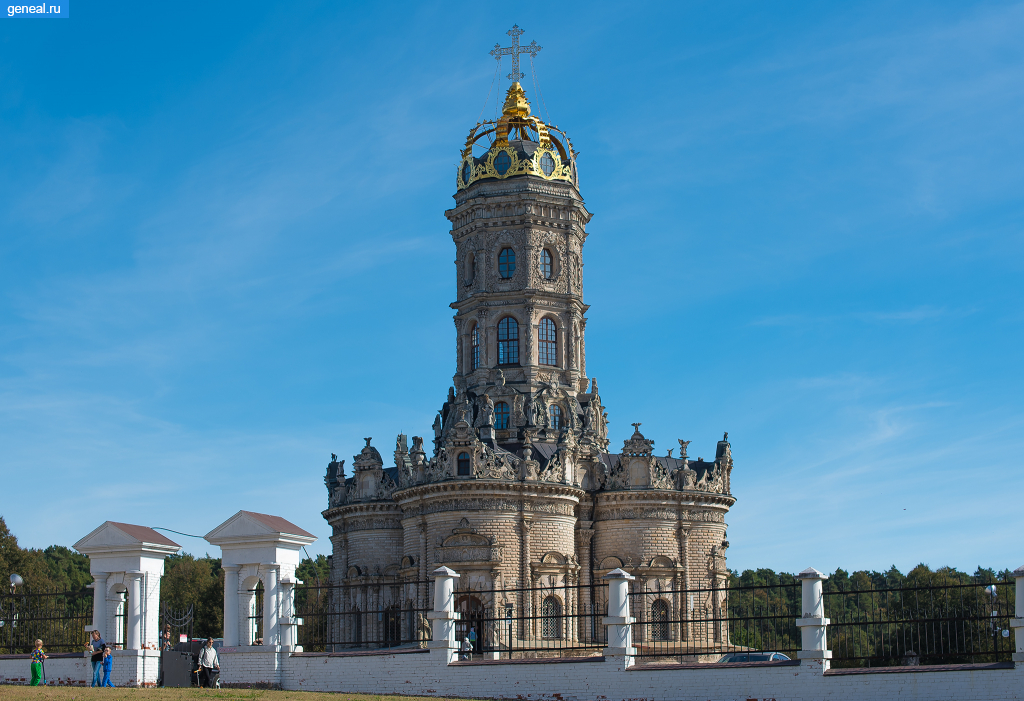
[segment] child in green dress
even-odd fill
[[[30,686],[37,686],[41,683],[43,674],[43,660],[47,657],[42,648],[43,644],[42,640],[37,639],[35,642],[35,649],[32,654],[31,663],[31,677]]]

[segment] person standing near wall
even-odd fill
[[[43,672],[43,662],[47,657],[42,648],[43,644],[42,640],[38,639],[35,642],[35,648],[32,654],[31,661],[31,677],[30,686],[37,686],[41,684]]]
[[[94,629],[91,634],[91,641],[86,647],[86,651],[91,653],[91,659],[93,671],[92,687],[102,686],[102,671],[103,649],[105,645],[99,631]]]
[[[219,660],[217,651],[213,646],[213,638],[209,636],[204,647],[200,652],[198,662],[199,670],[199,685],[204,688],[208,688],[214,685],[214,681],[219,672]]]
[[[113,659],[111,647],[105,645],[103,649],[102,658],[102,665],[103,681],[102,686],[107,687],[113,687],[110,677],[111,677]]]

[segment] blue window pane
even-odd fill
[[[518,323],[514,318],[506,317],[501,320],[498,325],[498,361],[499,365],[511,365],[519,363],[518,354],[519,349],[518,330]]]
[[[507,279],[511,278],[515,272],[516,264],[515,252],[510,248],[504,248],[499,254],[499,273],[500,277]]]
[[[504,402],[498,402],[495,406],[495,429],[508,429],[510,412],[509,405]]]
[[[494,168],[500,175],[504,175],[509,169],[511,165],[511,159],[507,152],[503,151],[494,158]]]
[[[462,170],[462,180],[464,184],[468,184],[471,173],[471,168],[469,162],[465,160]]]
[[[550,177],[554,171],[555,167],[555,162],[551,155],[546,153],[540,158],[540,166],[545,175]]]

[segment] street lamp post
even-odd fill
[[[10,654],[14,655],[15,600],[16,587],[24,585],[24,580],[18,573],[11,573],[9,578],[11,594],[10,605],[10,616],[8,620],[9,630]]]

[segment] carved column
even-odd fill
[[[496,357],[496,346],[492,351],[492,347],[496,342],[496,330],[490,327],[487,322],[489,311],[487,308],[478,308],[477,313],[481,338],[481,367],[492,367],[496,361],[491,359]]]
[[[520,590],[520,600],[518,604],[520,608],[520,621],[526,620],[531,614],[531,597],[525,589],[530,586],[531,581],[529,565],[530,553],[530,530],[532,526],[532,521],[524,517],[519,526],[521,540],[520,547]],[[526,627],[520,624],[519,635],[522,640],[527,633]]]
[[[570,308],[568,315],[568,322],[566,332],[566,369],[571,371],[578,369],[578,363],[575,351],[577,315],[575,308]]]
[[[586,364],[585,341],[585,328],[587,320],[586,317],[580,316],[580,336],[579,340],[580,356],[580,372],[581,376],[586,377]]]
[[[682,603],[683,613],[681,619],[684,623],[680,635],[686,640],[692,640],[692,614],[690,586],[689,567],[689,547],[688,543],[691,527],[680,519],[678,538],[680,554],[679,558],[682,569],[682,588],[685,592]]]
[[[592,584],[591,547],[594,531],[591,527],[593,521],[580,522],[581,527],[577,532],[577,546],[579,553],[579,560],[581,564],[580,579],[583,588],[580,604],[581,610],[585,612],[589,611],[592,616],[595,612],[591,609],[596,600],[591,591]],[[586,624],[590,621],[584,621],[584,639],[590,640],[592,627]]]
[[[522,365],[531,366],[536,366],[538,361],[535,356],[534,345],[534,317],[535,309],[533,305],[527,305],[525,308],[526,317],[524,326],[525,326],[526,355],[525,361]]]
[[[464,374],[468,372],[464,359],[465,357],[464,348],[467,340],[463,333],[465,322],[463,318],[456,316],[454,322],[456,328],[457,364],[456,374]]]
[[[417,528],[419,533],[419,563],[418,572],[419,572],[417,588],[418,596],[417,608],[421,609],[425,609],[427,605],[427,593],[428,589],[427,578],[427,544],[426,539],[427,523],[424,521],[417,524]]]

